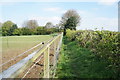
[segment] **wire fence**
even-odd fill
[[[29,55],[28,56],[17,63],[13,65],[9,68],[1,73],[0,72],[0,76],[1,80],[3,78],[21,78],[21,80],[23,80],[25,78],[53,78],[55,75],[56,67],[59,53],[61,44],[62,44],[62,41],[63,33],[61,33],[55,37],[47,42],[48,43],[41,43],[28,50],[29,51],[41,45],[42,44],[44,45],[38,49],[31,54]],[[16,57],[12,59],[7,62],[2,64],[3,65],[16,58],[18,57]],[[25,52],[19,55],[20,56],[22,55],[25,54]],[[4,75],[9,74],[11,73],[11,75],[7,76]],[[16,68],[16,69],[13,68],[17,67]]]

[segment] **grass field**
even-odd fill
[[[49,35],[38,35],[36,36],[16,36],[2,37],[2,63],[6,62],[8,60],[22,53],[32,47],[40,43],[40,42],[47,41],[51,38],[53,37]]]

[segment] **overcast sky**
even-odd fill
[[[103,26],[104,31],[105,30],[118,31],[118,5],[117,0],[101,0],[88,2],[87,0],[83,1],[76,1],[67,2],[69,1],[63,2],[54,2],[56,1],[48,2],[40,2],[36,0],[34,1],[32,0],[28,2],[28,0],[25,2],[18,0],[17,2],[14,0],[10,0],[8,3],[8,0],[2,0],[0,6],[1,10],[0,14],[0,22],[4,22],[8,20],[10,20],[17,24],[20,28],[21,27],[24,21],[28,20],[33,19],[37,20],[39,25],[42,26],[44,26],[47,22],[51,22],[55,25],[56,24],[58,24],[61,19],[61,17],[66,11],[70,9],[74,9],[78,12],[81,17],[81,22],[80,26],[77,27],[77,29],[92,29],[99,28],[97,29],[101,30]]]

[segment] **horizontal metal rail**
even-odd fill
[[[29,55],[20,61],[15,64],[11,66],[6,70],[4,70],[4,71],[0,73],[0,79],[4,78],[8,78],[12,75],[24,65],[31,59],[36,55],[34,54],[37,54],[45,45],[44,43],[44,46],[43,46]],[[30,49],[29,50],[33,49],[38,46],[42,44],[42,43],[39,44]],[[50,41],[53,39],[49,40],[46,44],[50,42]],[[28,51],[27,49],[26,53]]]
[[[26,68],[31,65],[31,67],[29,68],[28,69],[26,73],[23,75],[22,79],[24,79],[29,72],[36,64],[30,65],[32,64],[29,65],[29,63],[32,63],[39,57],[41,57],[34,63],[38,63],[41,59],[42,58],[44,58],[44,70],[43,74],[44,72],[44,77],[42,78],[49,78],[50,76],[50,72],[49,74],[50,70],[50,53],[51,53],[50,51],[52,47],[51,46],[52,44],[53,48],[54,48],[52,53],[54,53],[53,59],[54,65],[53,63],[55,69],[56,67],[56,65],[59,52],[61,44],[62,44],[62,41],[63,33],[62,33],[48,41],[47,43],[43,44],[43,46],[38,49],[31,54],[26,57],[17,63],[13,65],[6,70],[1,73],[0,74],[0,79],[5,78],[14,78],[19,74],[25,70],[23,69],[27,69]],[[31,50],[35,48],[36,47],[37,47],[43,43],[41,43],[35,46],[28,50]],[[53,76],[54,78],[55,72],[56,68],[55,70],[54,68],[54,72]]]
[[[11,59],[4,63],[0,65],[0,67],[8,63],[13,60],[14,60],[19,57],[23,55],[33,49],[41,45],[42,43],[42,42],[33,47],[24,52],[17,56]]]
[[[22,78],[21,80],[26,77],[26,76],[33,67],[43,58],[43,54],[38,61],[34,63],[34,65],[30,67],[23,77]]]

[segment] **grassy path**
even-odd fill
[[[63,43],[64,42],[62,50],[60,54],[60,55],[57,71],[57,77],[60,78],[109,78],[114,77],[114,73],[113,73],[112,69],[109,69],[106,67],[108,63],[104,60],[100,60],[93,55],[94,54],[87,49],[83,48],[82,48],[79,46],[78,46],[77,42],[70,42],[65,39],[64,39]]]

